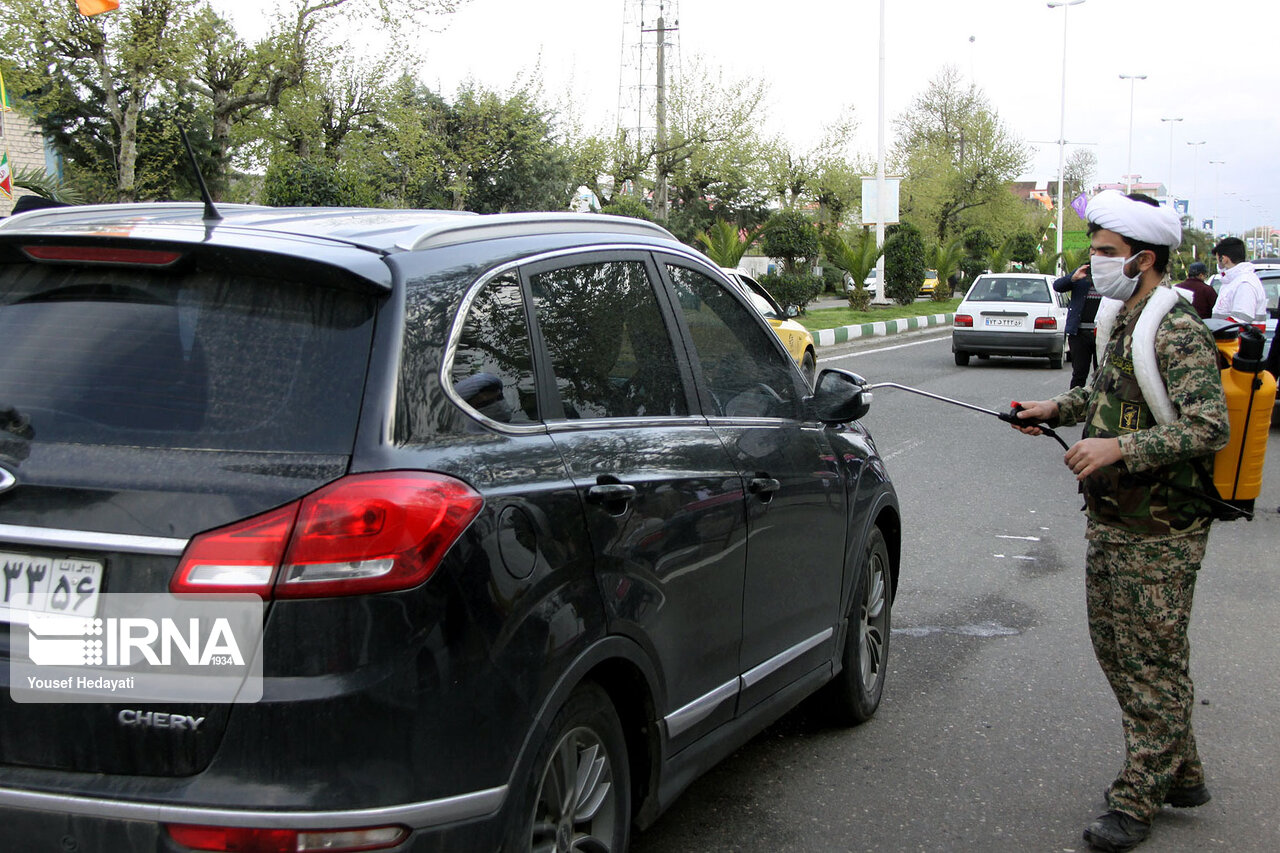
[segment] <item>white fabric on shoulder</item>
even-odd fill
[[[1136,378],[1145,400],[1158,425],[1168,424],[1177,420],[1177,413],[1167,392],[1167,387],[1160,374],[1155,346],[1155,336],[1161,321],[1177,303],[1179,296],[1175,288],[1160,286],[1155,289],[1146,303],[1135,327],[1133,337],[1133,359]]]

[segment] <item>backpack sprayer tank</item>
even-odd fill
[[[1241,331],[1238,350],[1231,358],[1231,367],[1220,371],[1229,413],[1230,433],[1229,444],[1214,456],[1213,483],[1224,500],[1251,512],[1260,491],[1271,416],[1277,393],[1277,378],[1267,370],[1263,358],[1264,338],[1256,330],[1246,326]]]

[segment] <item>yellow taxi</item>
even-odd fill
[[[931,296],[938,282],[937,270],[929,269],[925,271],[925,277],[920,290],[920,295]]]
[[[738,270],[721,268],[722,272],[737,285],[755,308],[762,314],[801,369],[806,380],[812,387],[816,374],[816,352],[813,336],[805,327],[789,317],[779,304],[762,285],[749,275]]]

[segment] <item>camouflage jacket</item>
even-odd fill
[[[1179,300],[1159,324],[1155,341],[1157,367],[1178,417],[1174,422],[1158,426],[1141,392],[1133,367],[1133,332],[1150,293],[1129,311],[1122,310],[1115,322],[1115,330],[1090,384],[1054,398],[1059,407],[1059,423],[1066,425],[1085,421],[1085,437],[1118,437],[1122,460],[1093,474],[1082,484],[1088,513],[1097,536],[1105,539],[1107,529],[1147,537],[1181,536],[1206,529],[1211,519],[1210,505],[1169,484],[1196,491],[1207,489],[1191,460],[1200,459],[1205,470],[1212,470],[1212,454],[1228,442],[1228,414],[1212,336],[1187,300]]]

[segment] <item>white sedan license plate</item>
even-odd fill
[[[0,551],[0,620],[18,624],[29,624],[32,614],[52,614],[79,617],[92,617],[96,615],[104,568],[102,563],[78,558],[50,558]]]
[[[1022,320],[1018,318],[988,317],[985,320],[985,325],[989,327],[1018,327],[1022,325]]]

